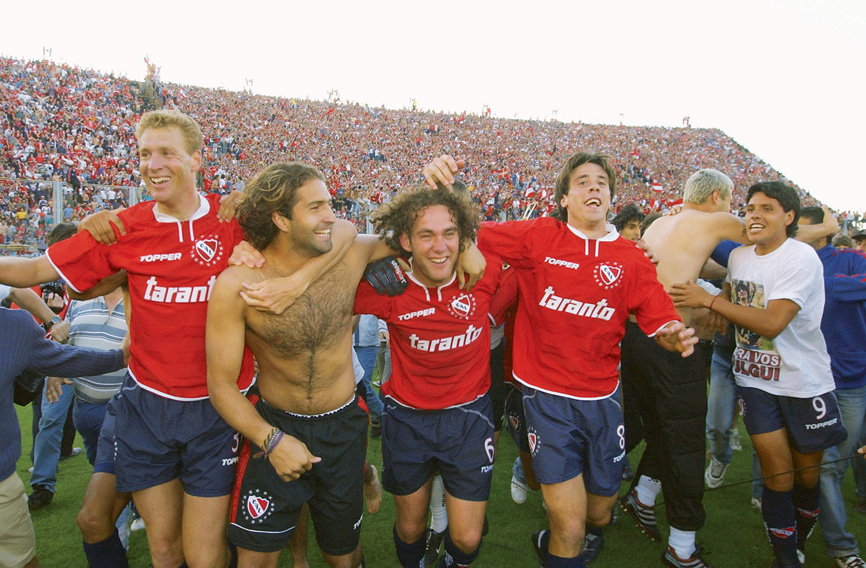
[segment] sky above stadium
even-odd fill
[[[0,54],[25,59],[46,58],[142,80],[146,74],[145,56],[161,68],[162,81],[290,97],[324,99],[337,90],[341,100],[406,109],[414,98],[420,110],[482,113],[487,106],[497,116],[607,124],[681,126],[688,116],[692,127],[719,128],[815,196],[839,210],[866,210],[866,106],[866,2],[859,0],[732,0],[725,3],[663,0],[584,2],[443,1],[437,4],[391,0],[311,2],[246,1],[236,4],[193,1],[157,2],[134,5],[103,1],[76,2],[45,0],[37,4],[17,2],[4,7]]]

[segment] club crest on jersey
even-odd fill
[[[194,261],[200,265],[205,266],[212,266],[218,263],[224,257],[224,248],[217,236],[213,235],[196,240],[193,245],[191,254]]]
[[[472,294],[462,293],[461,294],[452,299],[447,308],[448,312],[455,318],[468,320],[474,315],[476,308],[476,300]]]
[[[537,455],[537,450],[540,445],[540,440],[538,435],[534,428],[530,427],[527,431],[527,437],[531,454],[533,457]]]
[[[271,506],[271,497],[269,493],[257,489],[247,493],[244,502],[244,515],[252,524],[261,523],[272,514],[273,510]]]
[[[621,264],[614,262],[610,262],[596,265],[594,269],[594,278],[598,285],[606,289],[610,289],[619,285],[623,272],[623,268]]]

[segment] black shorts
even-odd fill
[[[308,503],[319,547],[326,555],[341,556],[352,552],[358,547],[363,509],[363,492],[368,416],[359,406],[357,396],[349,404],[326,414],[311,416],[296,415],[276,409],[254,395],[251,399],[259,413],[267,422],[304,443],[312,454],[323,459],[298,479],[288,482],[281,479],[267,460],[251,457],[260,451],[259,447],[245,439],[238,463],[238,470],[233,493],[228,534],[229,541],[240,548],[260,552],[276,552],[286,546],[296,525],[302,504]]]
[[[757,388],[737,386],[737,391],[743,413],[743,420],[749,434],[754,435],[772,432],[784,428],[794,449],[803,454],[812,453],[838,445],[847,438],[847,432],[842,422],[839,406],[834,391],[817,396],[803,398],[775,395]]]
[[[505,406],[506,428],[520,451],[528,454],[530,451],[529,442],[527,436],[527,430],[526,421],[523,404],[522,392],[519,388],[509,382],[505,387],[506,389]]]
[[[403,407],[389,398],[386,401],[382,424],[383,486],[392,494],[400,496],[412,494],[422,487],[434,474],[438,466],[446,491],[456,498],[469,501],[486,501],[489,496],[494,458],[493,429],[490,397],[486,395],[465,405],[439,410],[420,410]]]

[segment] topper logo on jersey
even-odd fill
[[[552,265],[557,266],[561,266],[567,268],[574,269],[578,269],[580,266],[580,264],[575,262],[567,261],[550,257],[545,257],[545,262]]]
[[[140,258],[140,262],[148,262],[171,261],[180,260],[182,256],[182,253],[172,253],[168,254],[154,254],[142,255]]]
[[[552,286],[548,286],[545,291],[545,294],[539,303],[540,306],[556,311],[562,311],[579,316],[609,321],[615,312],[614,308],[607,307],[607,302],[605,298],[596,303],[581,302],[576,300],[557,296]]]
[[[143,296],[145,300],[162,303],[196,303],[208,301],[216,278],[213,274],[208,280],[206,285],[198,286],[182,286],[178,287],[170,286],[161,286],[155,276],[151,276],[146,283],[147,285]]]
[[[462,293],[450,302],[447,307],[447,311],[453,316],[460,319],[468,319],[475,314],[476,306],[476,302],[474,297],[472,294]]]
[[[612,262],[594,266],[594,279],[599,285],[605,289],[610,289],[618,286],[621,281],[621,277],[623,273],[623,267],[619,263]]]
[[[273,509],[270,505],[272,500],[270,494],[266,491],[257,489],[247,493],[245,500],[245,506],[243,509],[244,515],[252,524],[261,523],[272,514]]]
[[[191,256],[196,263],[203,266],[212,266],[218,263],[224,257],[224,248],[221,243],[218,236],[214,235],[210,235],[207,237],[196,240],[192,246]]]
[[[477,328],[470,324],[465,333],[456,336],[426,340],[421,340],[414,332],[409,338],[411,347],[420,351],[431,352],[444,351],[454,349],[468,345],[478,339],[484,328]]]

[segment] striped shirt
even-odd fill
[[[118,349],[127,331],[123,301],[119,302],[110,313],[103,296],[88,301],[72,301],[67,316],[71,323],[69,344],[99,350]],[[105,403],[120,389],[126,374],[126,367],[117,371],[101,375],[77,377],[73,379],[76,397],[82,402],[97,404]]]

